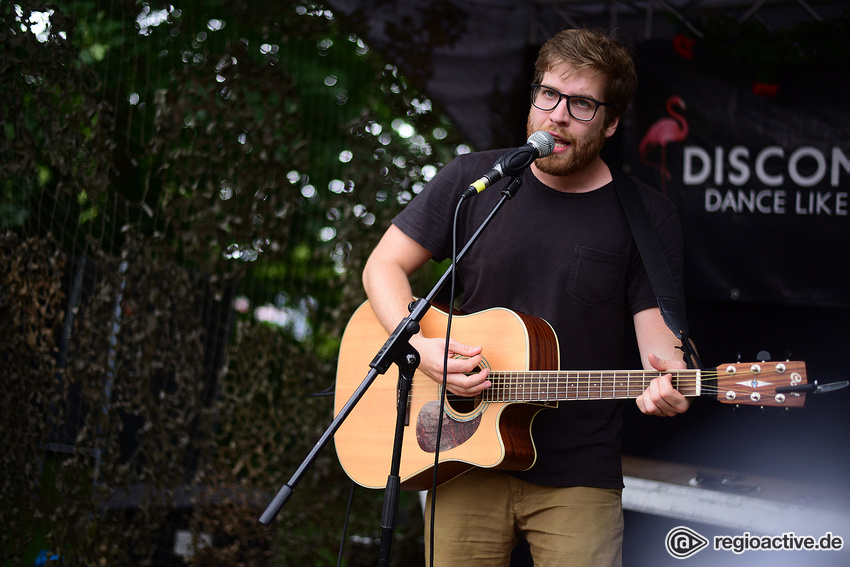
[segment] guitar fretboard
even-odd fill
[[[700,370],[681,370],[669,372],[651,371],[624,370],[620,371],[543,371],[491,372],[489,378],[493,385],[482,393],[482,400],[492,402],[547,402],[581,400],[634,399],[640,396],[654,378],[671,373],[673,387],[686,396],[699,396],[701,379]]]

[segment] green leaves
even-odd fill
[[[8,395],[1,434],[22,441],[4,453],[4,470],[15,470],[3,495],[3,559],[23,556],[32,537],[76,564],[152,564],[172,546],[164,534],[166,520],[191,493],[192,512],[180,517],[184,528],[214,535],[204,564],[269,562],[272,555],[292,565],[334,556],[349,484],[330,449],[321,457],[293,504],[277,521],[283,537],[255,522],[266,493],[277,488],[306,454],[331,418],[331,398],[314,394],[332,387],[341,328],[363,297],[359,276],[365,259],[393,216],[453,152],[453,129],[399,71],[360,40],[353,25],[317,4],[290,1],[196,2],[178,7],[159,3],[82,0],[72,2],[0,4],[0,124],[0,225],[3,229],[0,322],[10,339],[2,350]],[[353,529],[369,537],[380,516],[379,497],[361,493]],[[45,25],[38,33],[20,26],[34,12]],[[431,21],[426,34],[444,33]],[[415,541],[421,527],[415,522],[409,536]],[[414,500],[410,518],[422,518]]]

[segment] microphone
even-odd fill
[[[524,145],[518,148],[511,150],[498,159],[489,172],[470,185],[467,190],[463,193],[462,198],[474,196],[506,176],[514,176],[530,166],[532,162],[539,158],[545,157],[551,154],[554,148],[554,138],[546,131],[537,131],[532,134]]]

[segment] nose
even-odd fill
[[[567,100],[562,98],[558,103],[554,109],[550,111],[549,118],[553,123],[562,124],[568,123],[572,118],[569,112]]]

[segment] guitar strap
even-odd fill
[[[615,168],[609,168],[612,174],[616,191],[624,210],[653,289],[656,295],[659,308],[665,323],[681,342],[685,360],[689,367],[703,369],[702,365],[690,336],[684,301],[681,299],[657,237],[651,226],[648,215],[639,195],[635,181],[632,177]]]

